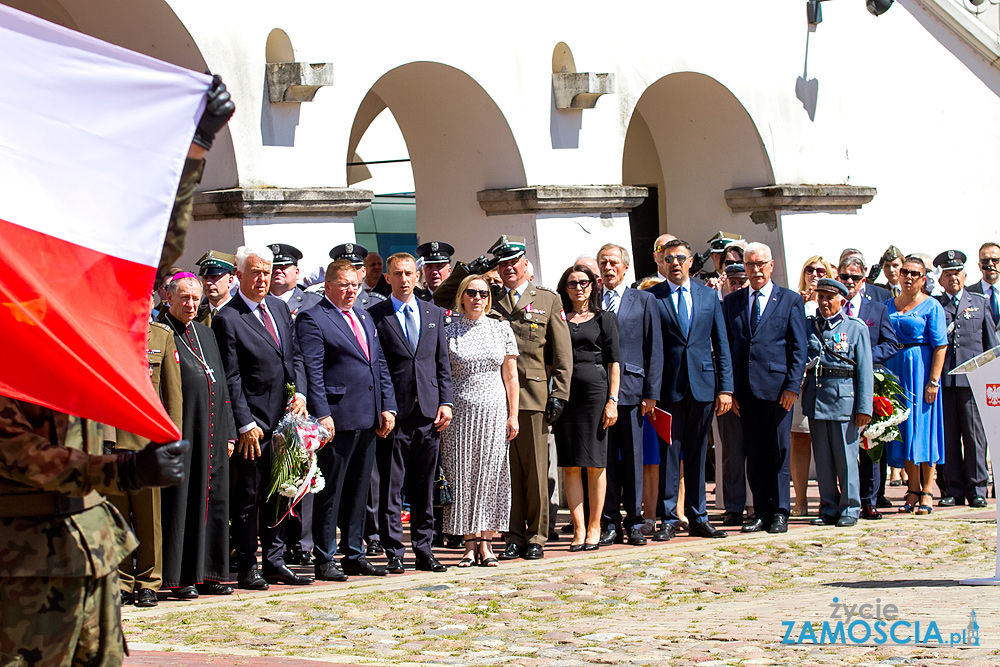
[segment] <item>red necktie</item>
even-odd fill
[[[369,349],[364,333],[349,310],[342,310],[343,315],[347,318],[366,358],[370,360]]]
[[[266,330],[270,334],[279,350],[282,348],[272,319],[262,302],[258,307],[260,311],[262,320]]]

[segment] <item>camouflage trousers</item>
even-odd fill
[[[0,667],[119,667],[124,660],[125,644],[121,624],[119,584],[117,571],[102,578],[0,577]]]

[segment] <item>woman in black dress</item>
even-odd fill
[[[602,312],[596,276],[587,266],[577,265],[566,270],[560,279],[557,290],[561,297],[569,326],[574,354],[574,362],[569,398],[561,416],[554,426],[558,465],[563,468],[566,497],[570,508],[574,535],[569,551],[597,550],[606,490],[607,428],[617,421],[617,403],[619,387],[619,349],[617,320],[614,314]],[[583,506],[583,468],[588,468],[589,516],[585,520]]]

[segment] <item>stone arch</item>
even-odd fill
[[[99,3],[88,0],[0,0],[4,4],[47,20],[137,52],[196,71],[204,71],[210,68],[190,33],[165,0],[103,0]],[[237,164],[231,136],[225,128],[217,138],[209,157],[200,190],[230,187],[238,185]]]
[[[451,66],[434,62],[412,62],[392,69],[379,78],[361,102],[352,125],[346,159],[351,162],[363,135],[375,118],[386,108],[390,110],[403,135],[410,158],[416,194],[417,233],[419,241],[442,240],[455,245],[458,259],[470,259],[482,253],[502,233],[521,235],[534,241],[533,215],[515,215],[489,221],[476,199],[480,190],[526,186],[526,178],[520,152],[506,119],[494,100],[471,76]]]
[[[696,251],[705,250],[708,237],[720,230],[742,234],[746,238],[767,243],[772,247],[775,260],[775,283],[782,284],[785,270],[780,229],[754,223],[747,213],[732,213],[723,193],[730,188],[762,186],[775,183],[770,159],[753,120],[743,105],[731,91],[714,78],[695,72],[678,72],[662,77],[647,88],[636,103],[627,131],[623,156],[623,184],[655,187],[657,196],[658,232],[673,234],[691,243]]]

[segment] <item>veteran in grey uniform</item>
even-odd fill
[[[942,496],[937,505],[947,507],[968,503],[972,507],[982,508],[988,506],[985,498],[988,479],[986,459],[986,438],[981,418],[966,375],[949,375],[948,371],[999,344],[987,297],[965,290],[966,274],[964,268],[967,257],[962,251],[948,250],[935,257],[934,264],[942,270],[939,281],[945,291],[939,298],[945,312],[948,340],[941,381],[945,447],[944,480],[939,480]]]
[[[808,417],[820,496],[820,516],[812,521],[813,525],[853,526],[857,523],[861,509],[858,461],[860,433],[871,421],[874,379],[870,339],[867,325],[862,320],[844,315],[842,309],[848,294],[847,288],[837,280],[824,277],[816,287],[818,306],[817,314],[807,319],[809,360],[803,391],[803,413]]]
[[[519,558],[542,559],[549,530],[548,450],[547,427],[558,419],[568,398],[573,364],[573,351],[561,299],[555,292],[536,286],[530,281],[524,238],[504,235],[488,250],[495,258],[491,261],[482,256],[468,265],[458,264],[447,279],[434,291],[434,301],[441,307],[453,309],[458,286],[465,277],[497,266],[504,286],[492,286],[492,307],[487,316],[508,321],[516,338],[519,354],[517,361],[519,388],[519,433],[510,444],[509,453],[512,487],[511,511],[509,529],[505,536],[508,546],[498,558],[505,560]]]

